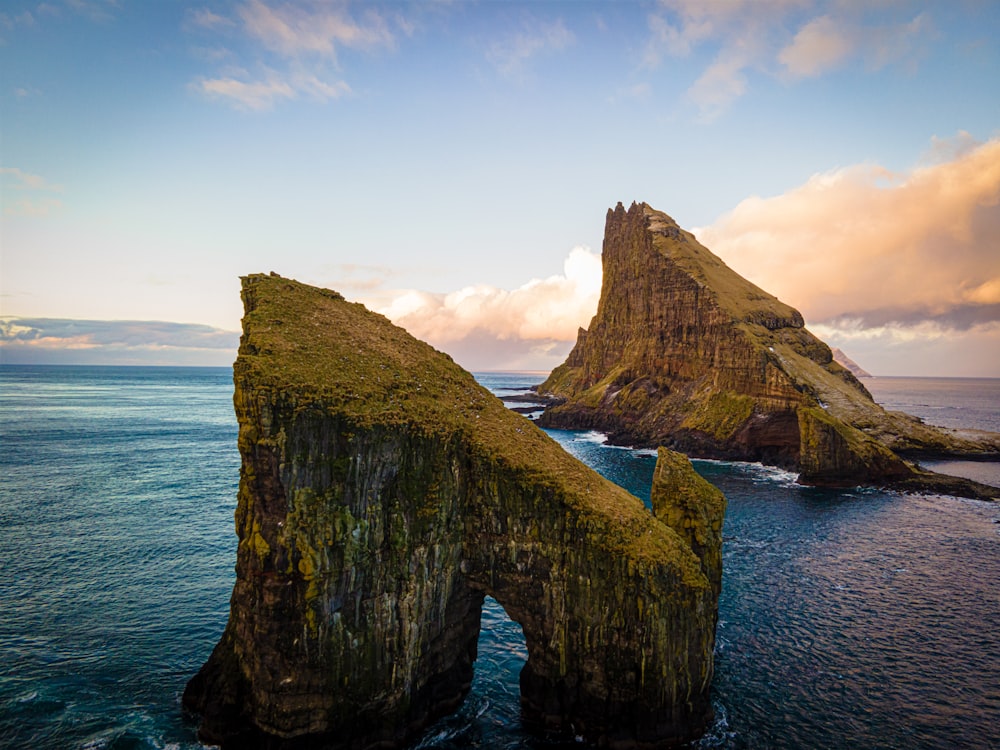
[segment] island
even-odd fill
[[[802,484],[834,486],[870,485],[987,499],[1000,495],[1000,489],[923,470],[914,462],[921,457],[953,457],[1000,460],[1000,434],[933,427],[910,415],[882,409],[854,374],[834,359],[830,347],[807,331],[801,313],[737,274],[667,215],[643,203],[633,203],[627,211],[621,203],[607,213],[603,250],[603,285],[598,309],[588,329],[580,329],[574,349],[537,389],[550,404],[538,421],[546,427],[600,430],[614,443],[639,447],[665,446],[693,457],[762,462],[796,470]]]
[[[574,459],[526,418],[510,410],[448,357],[340,294],[273,275],[253,274],[242,279],[243,331],[233,374],[241,467],[236,514],[236,577],[226,629],[211,655],[183,692],[183,706],[200,717],[199,738],[225,748],[398,748],[414,740],[429,723],[459,707],[472,683],[484,596],[492,596],[523,629],[528,658],[519,678],[524,721],[532,726],[559,731],[605,748],[673,747],[699,736],[711,722],[710,690],[722,565],[721,548],[725,497],[696,474],[686,456],[660,450],[650,507]]]

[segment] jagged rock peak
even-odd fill
[[[341,295],[275,276],[254,275],[243,278],[243,336],[233,374],[242,466],[235,519],[239,540],[230,618],[218,646],[184,692],[184,706],[202,715],[201,739],[225,747],[321,747],[342,750],[401,747],[432,721],[458,707],[471,685],[483,598],[492,595],[523,628],[528,659],[520,677],[523,714],[530,723],[571,731],[600,746],[670,747],[700,735],[709,723],[720,553],[723,503],[713,494],[701,509],[684,468],[654,491],[655,517],[642,502],[575,460],[529,421],[511,411],[446,356]]]
[[[760,461],[797,469],[803,483],[830,484],[876,483],[908,486],[929,480],[900,458],[897,452],[987,456],[1000,454],[1000,434],[976,436],[933,428],[905,415],[885,412],[850,371],[835,361],[829,347],[806,330],[801,313],[735,273],[669,216],[643,203],[633,203],[626,212],[621,202],[607,214],[603,251],[603,286],[597,313],[566,359],[538,389],[561,402],[545,411],[540,421],[546,426],[603,430],[616,443],[652,447],[664,445],[695,456]],[[962,491],[975,497],[991,491],[969,487]]]

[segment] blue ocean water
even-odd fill
[[[237,545],[232,523],[239,466],[230,369],[39,367],[0,366],[0,748],[196,748],[195,724],[180,711],[179,693],[213,648],[226,622]],[[696,748],[1000,748],[1000,506],[979,502],[858,490],[833,491],[799,487],[791,474],[757,465],[697,461],[696,468],[726,492],[729,502],[724,531],[724,575],[714,688],[716,723]],[[520,727],[517,676],[526,656],[520,628],[490,599],[486,602],[474,689],[460,711],[429,728],[418,748],[554,748],[559,742],[525,734]],[[914,404],[956,420],[956,426],[998,429],[1000,411],[999,380],[924,383],[906,378],[896,390],[870,388],[882,403]],[[642,498],[647,498],[655,458],[651,452],[608,447],[596,432],[551,432],[569,451]],[[500,396],[522,392],[540,376],[486,373],[477,377]]]

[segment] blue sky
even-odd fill
[[[993,2],[816,2],[808,0],[617,2],[154,2],[87,0],[12,1],[0,9],[0,273],[0,361],[231,363],[240,319],[239,275],[270,271],[333,288],[386,314],[472,369],[549,368],[560,362],[597,307],[604,214],[618,202],[644,201],[670,214],[736,270],[803,311],[810,328],[877,374],[1000,376],[1000,5]]]

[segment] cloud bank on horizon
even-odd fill
[[[435,3],[209,0],[138,6],[109,0],[12,0],[0,10],[0,99],[5,126],[0,182],[3,255],[0,291],[0,361],[227,363],[235,353],[239,274],[270,270],[340,291],[369,305],[473,369],[548,369],[560,363],[596,309],[600,286],[599,238],[607,206],[639,199],[672,215],[739,273],[801,310],[812,330],[877,374],[1000,375],[1000,99],[991,95],[1000,74],[1000,6],[982,0],[940,5],[915,0],[870,4],[822,0],[661,0],[649,3]],[[181,319],[207,324],[131,322]]]
[[[232,363],[239,340],[239,334],[205,325],[150,321],[112,321],[34,318],[0,318],[0,362],[7,364],[79,364],[227,366]]]
[[[825,340],[855,353],[879,347],[905,350],[939,339],[963,335],[982,341],[986,371],[1000,353],[1000,138],[980,144],[961,134],[950,140],[935,139],[922,165],[902,175],[868,163],[813,176],[807,182],[779,196],[748,198],[710,226],[691,229],[701,241],[739,273],[803,312],[809,326]],[[531,279],[511,290],[480,284],[441,294],[413,289],[381,289],[390,271],[349,265],[332,270],[342,281],[336,284],[417,337],[449,353],[472,369],[490,369],[502,360],[509,369],[548,369],[560,363],[596,310],[601,291],[600,253],[578,246],[567,255],[562,273]],[[168,323],[16,319],[0,321],[0,345],[7,361],[28,361],[45,351],[47,361],[99,361],[101,355],[126,354],[134,363],[167,362],[181,354],[185,362],[208,350],[220,365],[232,358],[239,335],[210,327]]]
[[[776,197],[749,197],[710,226],[692,229],[698,239],[741,275],[800,310],[811,328],[829,342],[855,352],[882,347],[909,349],[935,339],[967,335],[983,342],[983,372],[1000,373],[1000,138],[979,145],[963,133],[950,140],[934,139],[925,164],[901,175],[868,163],[813,176],[804,184]],[[475,333],[510,343],[518,340],[557,365],[575,340],[577,327],[586,328],[598,305],[601,269],[599,255],[576,247],[566,261],[565,275],[530,282],[511,292],[487,286],[471,287],[449,295],[430,295],[411,290],[400,292],[388,303],[369,298],[368,304],[413,333],[446,350]]]

